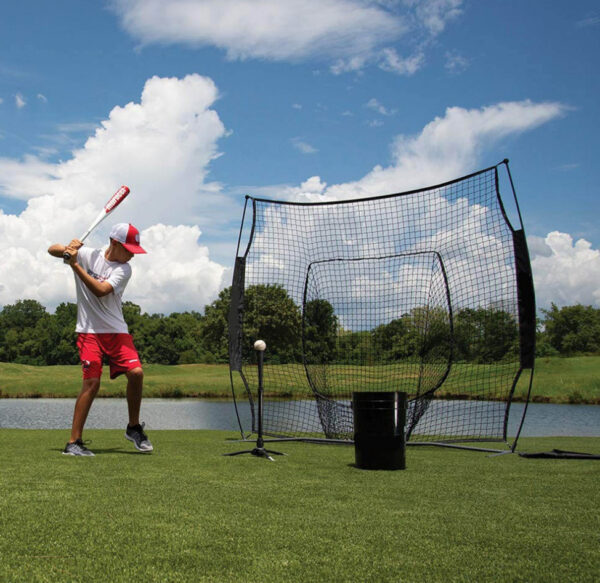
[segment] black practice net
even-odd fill
[[[366,199],[321,203],[291,203],[247,197],[239,242],[245,237],[243,253],[238,250],[231,293],[230,330],[230,362],[236,402],[247,398],[251,409],[252,430],[256,432],[257,360],[252,345],[257,338],[265,341],[263,432],[267,436],[291,438],[353,440],[352,392],[357,391],[402,391],[408,393],[407,437],[410,442],[506,441],[510,406],[517,381],[525,367],[533,372],[535,309],[529,257],[521,223],[516,230],[507,217],[499,190],[499,167],[504,167],[510,179],[507,161],[499,165],[446,184],[415,191]]]

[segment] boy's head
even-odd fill
[[[120,223],[113,226],[109,236],[111,239],[121,244],[125,250],[132,254],[143,254],[147,252],[140,246],[140,238],[139,231],[132,225],[128,223]]]

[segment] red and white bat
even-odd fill
[[[96,227],[127,197],[131,190],[126,186],[122,186],[109,200],[79,240],[83,242]],[[65,252],[63,256],[66,264],[70,259],[70,253]]]

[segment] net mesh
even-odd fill
[[[497,166],[450,183],[408,193],[341,202],[304,204],[250,198],[253,214],[243,221],[242,232],[249,233],[247,246],[236,268],[230,329],[231,368],[239,373],[254,416],[257,385],[256,355],[251,345],[258,338],[265,340],[263,434],[282,437],[316,437],[349,440],[353,438],[352,391],[405,391],[408,395],[407,438],[418,441],[506,440],[507,416],[514,386],[522,369],[519,299],[513,228],[507,218],[499,192]]]

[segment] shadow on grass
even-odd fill
[[[385,467],[373,468],[361,467],[354,463],[347,463],[347,467],[353,468],[363,472],[388,472],[405,471],[407,467],[399,468],[395,468],[391,467],[387,468]]]
[[[96,455],[100,454],[113,455],[134,455],[142,457],[149,457],[151,454],[151,452],[147,453],[136,451],[125,450],[121,448],[96,448],[94,447],[91,451]],[[58,452],[62,453],[64,448],[50,448],[50,451]],[[72,457],[86,457],[84,456],[69,456]]]

